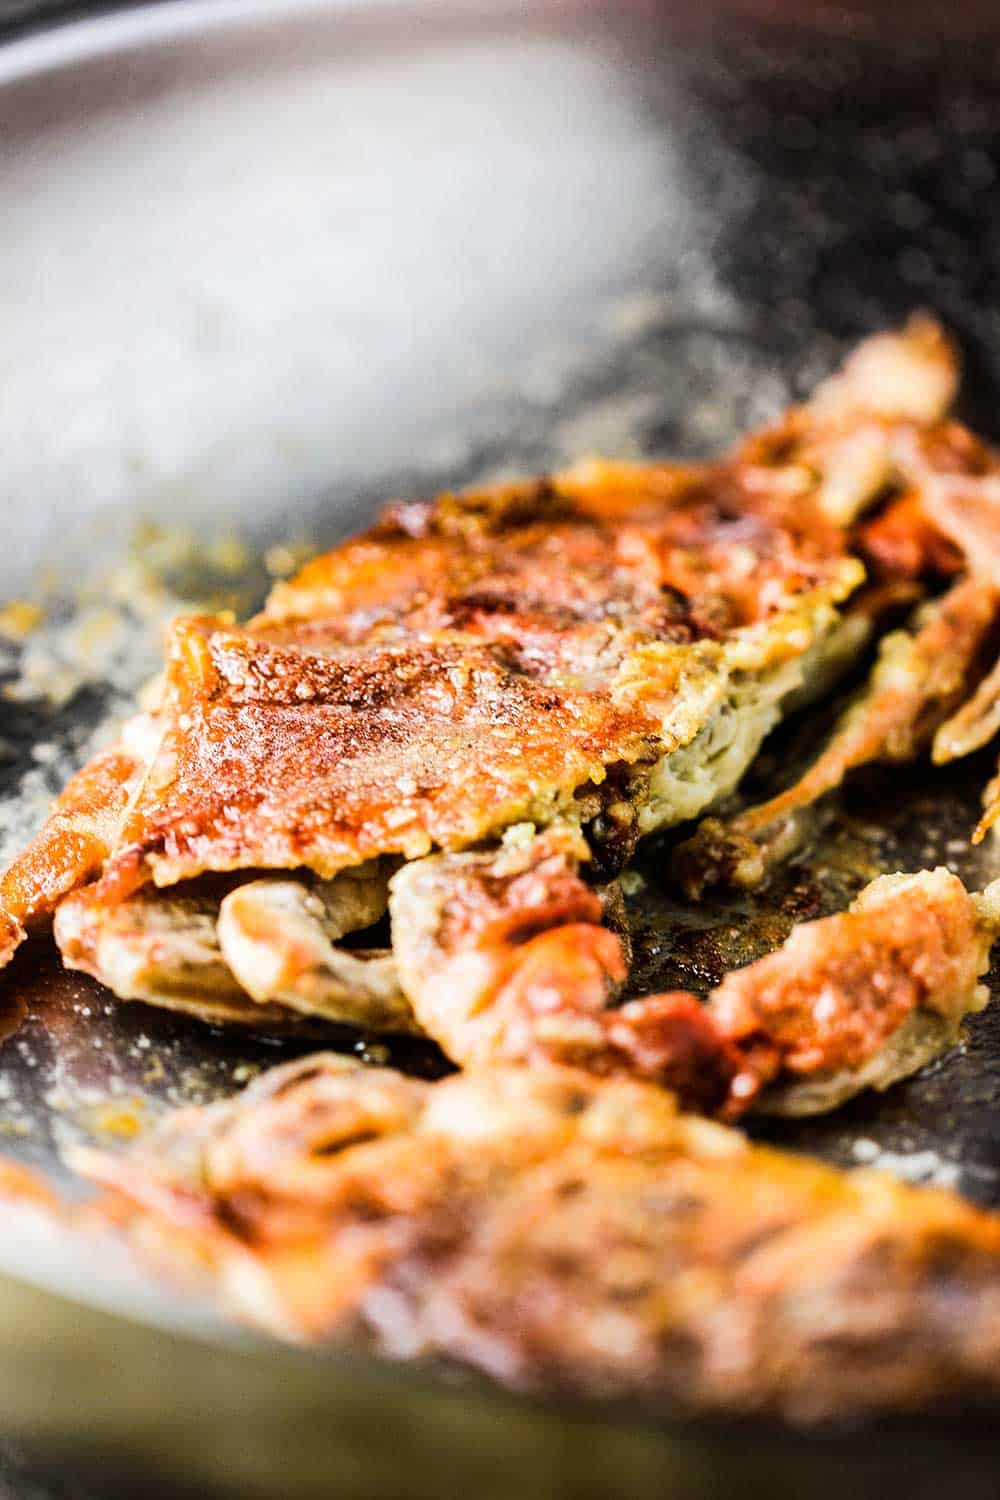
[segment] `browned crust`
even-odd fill
[[[666,469],[601,470],[590,480],[533,482],[515,489],[446,497],[412,514],[396,509],[371,533],[315,561],[276,592],[267,610],[242,631],[211,618],[177,623],[170,642],[167,728],[161,752],[126,824],[107,896],[151,875],[168,884],[207,869],[309,867],[325,876],[381,853],[417,856],[433,847],[460,848],[525,817],[544,823],[574,814],[574,798],[613,771],[644,765],[671,747],[670,702],[684,698],[676,668],[646,667],[642,682],[627,680],[626,664],[644,647],[725,640],[841,576],[845,554],[827,525],[804,504],[794,531],[769,494],[742,491],[738,473],[723,465],[678,476]]]
[[[25,936],[25,928],[51,915],[62,897],[98,874],[114,847],[119,828],[144,766],[139,757],[118,743],[100,753],[74,776],[54,804],[40,833],[0,878],[0,968],[6,963]]]
[[[445,1355],[520,1387],[561,1384],[592,1393],[638,1396],[661,1410],[672,1405],[780,1413],[801,1420],[915,1406],[944,1397],[996,1398],[1000,1384],[1000,1218],[980,1213],[948,1193],[908,1188],[874,1173],[852,1175],[751,1145],[734,1133],[677,1114],[662,1090],[561,1069],[501,1069],[422,1086],[383,1070],[345,1071],[343,1060],[314,1057],[261,1081],[243,1100],[178,1117],[145,1152],[126,1160],[87,1156],[82,1165],[111,1187],[110,1212],[126,1213],[171,1261],[199,1255],[250,1316],[293,1338],[361,1338],[390,1356]]]
[[[796,926],[782,949],[726,977],[703,1005],[688,993],[654,995],[612,1008],[626,969],[617,936],[600,925],[601,905],[578,874],[579,841],[557,829],[496,851],[433,858],[398,872],[390,897],[397,926],[397,961],[419,1021],[463,1067],[513,1061],[569,1063],[601,1076],[630,1076],[654,1080],[678,1093],[687,1106],[733,1118],[760,1103],[777,1102],[776,1082],[787,1092],[805,1079],[810,1093],[781,1105],[804,1113],[831,1107],[863,1088],[885,1086],[953,1043],[962,1016],[981,1007],[986,993],[978,981],[987,966],[995,923],[988,904],[969,896],[960,880],[945,869],[881,878],[868,885],[848,912]],[[893,1045],[908,1039],[913,1044],[905,1054]],[[918,1014],[927,1024],[911,1036]]]
[[[803,1077],[859,1067],[870,1061],[910,1015],[922,1009],[943,1016],[954,1028],[963,1014],[983,1003],[977,980],[985,968],[991,936],[981,925],[976,906],[959,879],[942,868],[916,877],[890,877],[874,882],[848,912],[796,927],[782,949],[741,970],[730,972],[709,999],[709,1009],[722,1034],[741,1052],[747,1064],[733,1084],[732,1102],[742,1110],[762,1087],[780,1074]]]

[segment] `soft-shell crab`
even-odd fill
[[[472,1069],[433,1084],[332,1054],[314,1054],[266,1072],[234,1099],[172,1113],[127,1155],[80,1148],[73,1164],[109,1190],[101,1206],[170,1269],[206,1276],[246,1317],[287,1339],[349,1338],[392,1358],[447,1357],[521,1388],[562,1388],[643,1400],[659,1412],[672,1407],[779,1414],[798,1421],[928,1407],[930,1402],[995,1403],[1000,1391],[1000,1219],[939,1190],[906,1186],[877,1171],[844,1172],[748,1142],[741,1132],[680,1112],[667,1090],[627,1079],[602,1079],[570,1067]]]
[[[765,807],[705,825],[676,855],[677,876],[694,893],[716,880],[755,881],[801,837],[802,811],[865,760],[910,758],[929,744],[940,761],[985,743],[1000,724],[1000,668],[994,665],[1000,589],[1000,459],[946,415],[958,382],[954,352],[936,324],[921,318],[864,344],[811,399],[713,464],[633,466],[592,462],[554,477],[388,509],[372,532],[312,561],[244,627],[225,615],[179,619],[168,634],[166,671],[118,742],[72,780],[37,839],[0,881],[0,950],[9,957],[27,929],[52,917],[64,961],[103,980],[117,994],[256,1025],[292,1024],[300,1013],[431,1035],[461,1065],[540,1060],[662,1081],[702,1111],[822,1111],[865,1086],[885,1086],[948,1046],[964,1013],[985,1000],[979,981],[1000,916],[996,891],[972,898],[946,870],[877,880],[845,914],[799,928],[780,952],[728,977],[703,1007],[691,995],[658,995],[613,1008],[628,967],[612,883],[643,835],[699,817],[732,793],[769,731],[787,711],[825,693],[887,623],[911,617],[883,639],[872,674],[805,778]],[[392,951],[355,946],[389,909]],[[998,816],[1000,779],[990,790],[983,829]]]

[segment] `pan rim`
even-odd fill
[[[197,0],[159,0],[152,5],[126,0],[114,9],[97,15],[55,18],[45,29],[0,44],[0,88],[67,67],[140,49],[228,30],[245,30],[262,24],[300,21],[324,14],[349,20],[383,20],[388,17],[425,14],[441,26],[481,21],[524,20],[526,7],[517,0]],[[532,26],[547,13],[586,12],[601,9],[573,0],[544,0],[533,9]]]

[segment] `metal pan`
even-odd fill
[[[741,6],[696,27],[688,14],[571,4],[208,1],[120,13],[40,33],[0,48],[0,597],[42,607],[1,617],[34,628],[2,647],[0,841],[13,848],[67,773],[156,662],[158,624],[173,608],[207,598],[251,606],[291,551],[341,536],[388,493],[414,495],[601,451],[622,455],[707,453],[783,405],[827,367],[847,341],[922,304],[941,312],[969,349],[968,416],[994,434],[1000,323],[990,301],[1000,254],[995,184],[1000,152],[987,18],[975,64],[915,45],[886,52],[837,17],[827,32],[751,28]],[[345,1353],[305,1355],[246,1338],[114,1254],[62,1243],[18,1218],[0,1243],[0,1430],[43,1449],[56,1495],[180,1491],[291,1496],[548,1495],[828,1495],[850,1483],[863,1496],[904,1481],[917,1497],[946,1481],[956,1496],[991,1494],[991,1420],[944,1418],[813,1438],[763,1428],[640,1424],[630,1412],[519,1401],[452,1373],[395,1370]],[[0,1149],[75,1191],[59,1155],[69,1140],[121,1143],[167,1105],[226,1093],[289,1044],[216,1031],[138,1006],[119,1006],[35,945],[18,958],[0,993]],[[816,850],[756,902],[697,915],[671,903],[658,846],[645,850],[631,901],[639,986],[701,985],[780,940],[793,920],[839,906],[877,869],[950,862],[975,885],[998,872],[996,855],[967,850],[982,766],[854,781]],[[950,1182],[983,1203],[1000,1203],[1000,1021],[987,1011],[957,1054],[882,1100],[862,1100],[822,1122],[771,1130],[770,1139],[844,1163],[878,1160],[912,1179]],[[396,1060],[433,1072],[441,1057],[412,1043]],[[796,752],[792,738],[773,746],[773,763]]]

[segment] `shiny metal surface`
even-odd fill
[[[0,597],[42,601],[42,625],[0,654],[0,844],[9,849],[155,662],[158,624],[173,607],[208,596],[249,607],[267,582],[257,558],[280,541],[316,546],[344,533],[388,493],[412,495],[599,452],[706,453],[786,403],[860,333],[927,303],[954,325],[969,351],[969,415],[994,433],[1000,326],[990,295],[1000,264],[998,91],[984,47],[980,73],[902,46],[891,61],[836,27],[809,49],[729,28],[720,40],[670,14],[617,6],[204,2],[111,17],[33,37],[0,51],[0,505],[5,525]],[[108,1462],[131,1494],[137,1464],[205,1494],[441,1495],[442,1477],[479,1495],[731,1494],[822,1495],[848,1483],[867,1496],[906,1472],[911,1490],[989,1494],[982,1426],[958,1448],[944,1425],[817,1444],[767,1432],[640,1428],[625,1412],[566,1411],[339,1355],[317,1359],[247,1341],[113,1257],[7,1227],[0,1251],[0,1428],[44,1442],[56,1460]],[[80,1137],[123,1144],[166,1104],[226,1092],[284,1049],[111,1000],[34,945],[19,958],[0,991],[0,1149],[71,1187],[59,1151]],[[998,871],[991,851],[972,860],[964,844],[984,766],[945,776],[869,776],[854,784],[816,852],[761,903],[698,916],[671,904],[660,848],[645,850],[632,906],[639,958],[635,983],[711,983],[721,969],[779,941],[792,921],[836,906],[877,869],[950,861],[977,884]],[[876,1159],[915,1179],[951,1182],[983,1202],[1000,1202],[1000,1034],[990,1012],[973,1022],[967,1047],[906,1087],[773,1137],[846,1163]],[[439,1068],[433,1050],[410,1046],[403,1062]]]

